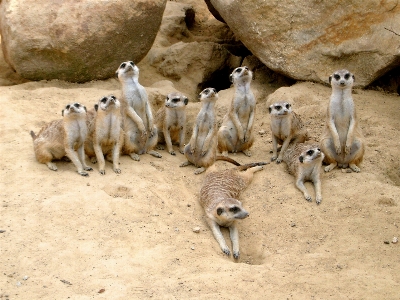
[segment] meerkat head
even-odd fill
[[[332,87],[337,87],[343,89],[347,88],[352,87],[354,82],[355,82],[355,77],[352,73],[345,69],[334,72],[330,77],[329,75],[329,83],[330,83]]]
[[[86,114],[86,107],[82,105],[79,103],[73,103],[66,105],[66,106],[62,111],[62,116],[64,117],[68,116],[70,117],[74,115],[74,114],[77,116],[83,114],[87,115]]]
[[[95,110],[98,111],[99,108],[104,111],[105,111],[110,108],[112,109],[114,108],[119,109],[120,105],[120,101],[113,95],[108,95],[110,96],[106,96],[100,99],[97,104],[94,105]]]
[[[218,94],[215,88],[205,88],[199,95],[199,97],[200,101],[217,100],[218,98]]]
[[[246,66],[242,66],[244,67],[239,67],[234,69],[232,73],[230,74],[229,78],[232,83],[240,83],[240,82],[244,83],[249,82],[252,80],[253,74],[251,70]]]
[[[290,103],[286,102],[278,102],[269,106],[269,113],[273,116],[284,116],[290,114],[292,111],[292,107]]]
[[[303,151],[299,157],[300,164],[301,163],[305,163],[303,164],[311,163],[318,159],[322,162],[323,158],[324,160],[324,155],[321,151],[318,145],[310,145],[308,148]]]
[[[122,80],[128,78],[134,77],[138,77],[139,75],[139,68],[131,61],[127,61],[122,63],[121,63],[119,67],[116,72],[116,75],[119,80]]]
[[[167,97],[165,101],[165,106],[168,108],[172,108],[185,107],[188,103],[188,98],[182,94],[178,93],[171,93],[167,95]]]
[[[238,200],[233,198],[227,198],[220,202],[215,208],[215,213],[214,215],[220,225],[223,224],[228,224],[238,219],[243,219],[248,217],[249,213],[242,207],[242,203]]]

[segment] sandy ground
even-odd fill
[[[345,173],[338,169],[322,176],[323,201],[320,206],[306,201],[294,185],[294,178],[287,173],[285,165],[272,163],[256,174],[252,183],[240,198],[251,216],[239,222],[241,259],[236,261],[222,253],[206,223],[197,197],[205,175],[194,175],[194,167],[179,168],[179,164],[186,160],[182,154],[172,156],[163,150],[161,160],[145,154],[138,163],[123,155],[120,162],[122,174],[112,173],[111,164],[107,163],[105,177],[98,174],[97,165],[87,178],[78,175],[72,163],[58,162],[58,171],[54,172],[35,160],[29,130],[37,132],[47,122],[61,117],[61,111],[67,103],[78,101],[91,108],[101,96],[113,93],[119,95],[120,84],[114,79],[84,84],[72,84],[59,81],[23,82],[0,60],[1,147],[0,264],[0,299],[244,299],[399,299],[400,281],[400,243],[392,243],[393,237],[400,237],[400,165],[399,160],[400,96],[376,91],[356,90],[354,96],[367,147],[361,173]],[[312,137],[318,140],[323,128],[326,108],[330,93],[330,87],[309,83],[299,83],[289,88],[284,86],[275,92],[260,84],[253,87],[258,99],[255,128],[257,134],[251,159],[240,154],[231,156],[242,163],[270,160],[271,136],[269,127],[268,104],[282,99],[289,100],[307,125]],[[218,115],[220,121],[233,93],[232,88],[220,92]],[[188,106],[188,136],[200,104],[191,101]],[[232,166],[219,160],[216,167],[223,169]],[[165,95],[168,91],[161,86],[158,91]],[[200,233],[193,232],[193,227],[200,227]],[[312,184],[307,184],[308,188],[314,196]],[[223,231],[228,241],[227,231]]]

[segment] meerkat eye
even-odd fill
[[[286,104],[286,109],[288,109],[292,106],[290,104]]]
[[[207,89],[204,91],[204,95],[205,93],[206,95],[209,93],[209,89]]]
[[[235,207],[231,207],[230,210],[230,211],[235,213],[240,209],[236,206],[233,206]]]
[[[236,73],[240,73],[242,69],[241,68],[237,68],[234,72]]]
[[[318,149],[316,150],[320,152],[321,151],[320,148],[316,148]]]
[[[79,103],[75,103],[74,105],[77,109],[78,107],[79,109],[80,105]]]
[[[337,74],[333,74],[335,75],[333,77],[336,79],[334,80],[339,80],[340,78],[341,77]]]
[[[113,95],[110,97],[115,100],[117,98]]]
[[[280,105],[276,105],[278,106],[275,106],[276,111],[277,110],[281,110],[282,107]]]
[[[120,67],[121,68],[125,68],[126,67],[126,63],[122,63]]]
[[[307,153],[307,155],[312,156],[314,154],[314,150],[308,150]]]
[[[134,62],[133,61],[129,61],[129,63],[133,66],[134,66]]]
[[[103,103],[107,102],[107,98],[105,97],[101,99],[102,104]]]
[[[348,73],[346,73],[344,77],[347,81],[350,77],[350,74]]]
[[[179,102],[180,99],[179,98],[175,98],[171,100],[173,101],[171,102],[175,103]]]
[[[66,107],[67,111],[70,107],[70,105],[67,105]]]

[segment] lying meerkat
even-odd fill
[[[303,183],[306,181],[312,181],[314,185],[316,197],[316,203],[320,204],[322,200],[320,172],[324,155],[321,151],[318,144],[311,144],[299,143],[288,146],[290,147],[284,152],[283,160],[288,166],[289,173],[295,176],[296,180],[296,186],[303,194],[307,201],[312,201],[312,199]]]
[[[139,74],[139,68],[131,61],[123,62],[116,71],[117,76],[122,86],[121,111],[123,118],[123,129],[125,133],[125,136],[123,148],[123,153],[129,155],[134,160],[139,161],[140,159],[139,155],[147,153],[159,158],[162,157],[159,153],[153,150],[157,143],[158,136],[156,127],[154,126],[151,108],[145,88],[138,82]]]
[[[278,102],[273,104],[269,108],[269,112],[271,116],[271,125],[273,148],[273,156],[271,157],[271,161],[281,162],[284,154],[290,143],[301,143],[307,140],[307,129],[304,127],[300,117],[293,111],[290,103],[286,102]],[[278,149],[278,144],[282,145],[279,155],[277,155]]]
[[[226,255],[230,255],[230,251],[220,230],[220,226],[229,228],[233,251],[233,258],[238,259],[240,255],[239,248],[239,237],[238,230],[236,226],[236,220],[248,217],[249,213],[242,207],[242,203],[237,199],[242,191],[245,190],[252,181],[254,172],[260,171],[266,163],[254,163],[241,166],[236,162],[237,167],[222,171],[215,171],[213,167],[208,170],[203,184],[200,191],[200,203],[204,209],[207,218],[207,222],[222,250]]]
[[[256,100],[250,88],[250,84],[252,79],[252,72],[246,67],[238,67],[231,73],[230,78],[235,87],[235,94],[233,98],[228,112],[225,116],[218,132],[218,148],[222,155],[227,156],[229,152],[242,152],[247,156],[251,156],[250,148],[254,141],[253,128],[256,105]]]
[[[339,163],[339,167],[345,168],[349,167],[353,172],[360,172],[358,165],[362,162],[365,149],[362,132],[358,124],[358,120],[356,114],[356,110],[352,96],[352,88],[355,78],[353,74],[346,70],[338,70],[328,78],[332,88],[332,92],[328,106],[325,131],[321,138],[321,148],[325,155],[325,162],[330,164],[323,169],[327,172],[333,170]]]
[[[186,131],[186,113],[185,109],[188,102],[188,98],[182,94],[174,92],[167,95],[167,97],[165,101],[165,105],[158,110],[155,117],[155,122],[158,132],[158,143],[166,143],[168,151],[171,155],[176,155],[174,149],[173,151],[172,142],[179,142],[179,152],[183,154],[184,152],[184,142]]]
[[[121,149],[123,142],[123,134],[121,126],[122,119],[120,109],[120,101],[115,96],[111,95],[106,97],[101,98],[94,107],[95,114],[93,114],[93,120],[89,126],[89,132],[88,137],[85,143],[85,151],[86,153],[93,163],[99,162],[99,171],[101,175],[105,175],[105,161],[104,156],[106,155],[107,159],[113,162],[113,171],[118,174],[122,172],[119,167],[119,158]],[[88,119],[92,118],[90,115]]]
[[[199,95],[202,106],[197,116],[197,118],[193,128],[193,133],[189,142],[184,149],[184,153],[188,161],[181,164],[180,167],[184,167],[192,164],[199,168],[195,169],[195,174],[199,174],[203,172],[215,162],[217,146],[217,126],[215,114],[215,103],[218,98],[218,94],[214,88],[205,88]]]
[[[89,175],[86,171],[90,171],[93,169],[85,164],[84,142],[87,136],[86,113],[86,107],[78,103],[73,103],[67,105],[62,111],[63,119],[53,121],[44,126],[36,136],[32,130],[30,133],[33,139],[34,149],[35,155],[38,162],[46,164],[50,170],[57,171],[57,165],[51,161],[60,159],[66,156],[74,163],[80,175],[85,176]]]

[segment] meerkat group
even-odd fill
[[[112,95],[102,97],[88,113],[86,107],[78,103],[68,104],[62,111],[63,118],[46,124],[37,135],[31,130],[36,160],[47,165],[49,169],[56,171],[57,167],[53,161],[65,158],[73,162],[79,174],[86,177],[92,169],[85,163],[85,152],[93,164],[99,162],[99,173],[105,175],[105,159],[113,163],[113,172],[120,174],[119,154],[128,154],[134,161],[139,161],[142,154],[148,153],[160,159],[162,155],[154,150],[157,144],[165,144],[170,155],[176,155],[172,144],[178,144],[179,152],[185,156],[187,161],[180,164],[181,167],[192,165],[196,166],[195,175],[207,171],[200,193],[199,201],[205,212],[207,222],[223,252],[229,256],[230,251],[220,231],[220,226],[229,227],[234,259],[239,257],[239,240],[236,220],[245,218],[249,215],[237,198],[240,194],[251,182],[254,172],[262,170],[265,163],[254,163],[241,166],[235,161],[227,157],[229,152],[242,152],[247,156],[251,156],[250,149],[254,141],[253,127],[256,108],[256,101],[250,87],[253,74],[246,66],[237,68],[229,75],[235,91],[230,107],[218,130],[215,110],[218,94],[214,88],[207,88],[199,93],[201,108],[194,122],[192,136],[185,146],[186,122],[187,124],[185,109],[189,101],[185,95],[175,92],[167,95],[164,106],[159,109],[154,118],[145,88],[139,82],[139,69],[131,60],[120,64],[116,72],[121,85],[121,100]],[[329,165],[324,168],[325,172],[329,172],[337,166],[359,172],[365,149],[362,133],[359,127],[352,95],[352,88],[355,78],[348,70],[340,70],[328,77],[332,90],[327,112],[326,127],[319,143],[308,143],[308,133],[300,117],[292,109],[291,103],[284,101],[272,104],[269,108],[273,150],[271,161],[287,163],[289,173],[295,176],[295,185],[303,194],[307,201],[313,200],[303,183],[308,180],[313,182],[315,189],[315,202],[320,205],[322,198],[320,171],[323,162]],[[237,165],[235,168],[223,171],[206,170],[219,159],[227,160]],[[278,156],[278,144],[282,145]],[[223,156],[217,156],[218,150]]]

